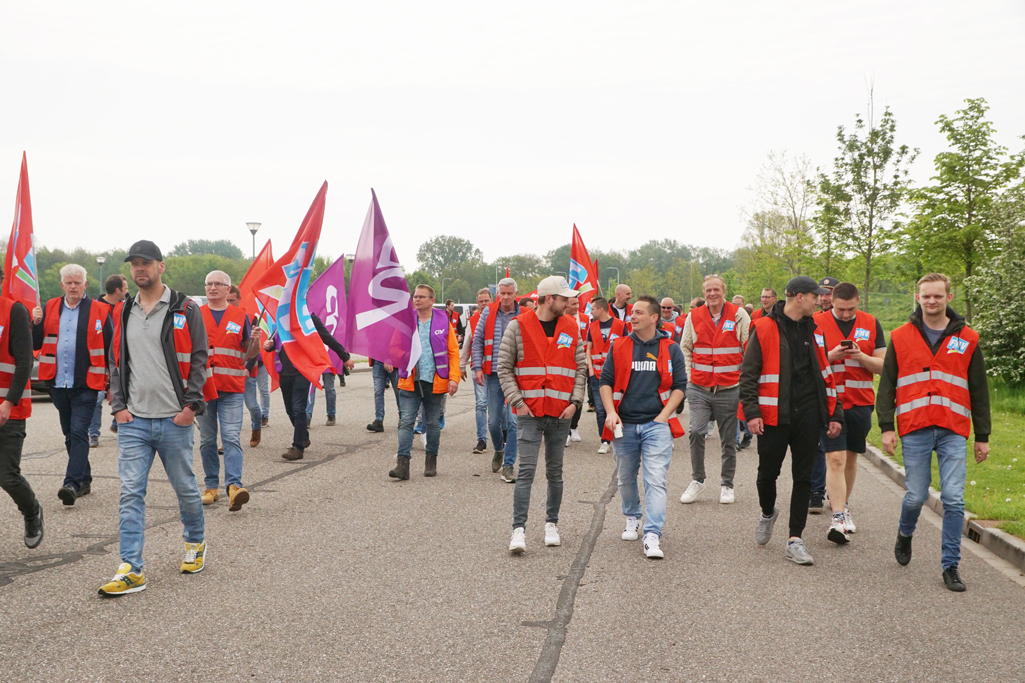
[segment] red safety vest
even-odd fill
[[[238,307],[229,305],[223,312],[220,324],[216,323],[208,304],[202,306],[201,310],[209,342],[208,366],[211,370],[211,376],[208,380],[218,394],[233,393],[244,393],[246,376],[245,363],[246,347],[241,343],[247,315]]]
[[[764,309],[760,308],[751,313],[751,318],[752,322],[765,316]]]
[[[911,323],[907,323],[891,332],[891,341],[897,359],[898,377],[896,388],[896,421],[899,435],[903,436],[922,428],[934,426],[944,428],[968,438],[971,430],[971,400],[968,381],[968,368],[979,339],[978,333],[967,326],[941,342],[935,356],[918,328]]]
[[[86,376],[86,383],[89,388],[99,391],[106,390],[107,373],[104,349],[103,327],[109,312],[105,305],[91,299],[86,340],[90,363]],[[56,376],[56,357],[60,327],[60,310],[62,297],[56,297],[47,302],[45,313],[43,342],[39,356],[39,368],[38,375],[40,380],[53,381]]]
[[[874,406],[875,398],[872,373],[855,360],[848,358],[842,363],[833,363],[832,368],[837,392],[845,410],[854,406]],[[839,345],[842,339],[853,339],[864,354],[871,356],[876,347],[876,335],[877,325],[875,317],[860,310],[856,314],[854,326],[849,337],[845,337],[841,332],[832,311],[820,312],[813,316],[824,338],[827,352]]]
[[[591,343],[590,358],[596,376],[600,378],[602,370],[612,343],[616,339],[626,335],[625,322],[613,317],[608,339],[603,339],[600,327],[600,321],[596,320],[591,323],[588,334]]]
[[[10,329],[10,314],[14,301],[3,296],[0,300],[0,399],[5,399],[11,386],[15,369],[15,358],[10,354],[8,337],[3,334]],[[31,382],[27,381],[19,403],[14,405],[9,416],[9,420],[24,420],[31,416]]]
[[[176,317],[173,323],[173,340],[183,389],[187,391],[187,385],[191,367],[192,342],[186,316],[183,312],[172,314]],[[124,305],[123,300],[115,306],[113,313],[114,332],[112,342],[112,347],[115,365],[120,367],[120,358],[123,340],[122,316]],[[207,380],[204,386],[204,400],[211,400],[216,397],[216,388],[212,389],[211,372],[209,365],[205,372]]]
[[[461,315],[458,310],[454,309],[450,315],[450,321],[453,326],[457,328],[459,321]]]
[[[494,338],[499,302],[494,302],[488,305],[489,314],[485,326],[485,331],[482,370],[485,375],[490,375],[492,371],[492,362],[494,355],[497,355],[497,351]],[[498,340],[500,348],[501,340]]]
[[[615,372],[613,383],[613,396],[614,406],[618,413],[620,404],[629,387],[629,383],[632,376],[633,353],[634,343],[633,339],[628,336],[620,339],[611,347],[614,360]],[[662,338],[660,342],[656,367],[660,375],[659,396],[664,406],[667,402],[672,392],[673,379],[669,348],[673,343],[670,339]],[[678,438],[684,436],[685,432],[678,418],[674,414],[668,421],[673,438]],[[604,425],[601,439],[608,441],[612,441],[615,435]]]
[[[754,328],[758,337],[762,358],[761,374],[759,378],[758,398],[759,410],[764,423],[771,426],[778,425],[779,376],[780,372],[780,342],[778,324],[772,317],[764,316],[755,323]],[[814,332],[815,350],[819,368],[826,385],[827,405],[827,413],[832,416],[836,408],[837,395],[833,373],[826,356],[824,341],[820,333]]]
[[[630,320],[633,308],[633,304],[627,302],[625,309],[625,319],[622,320],[626,326],[626,334],[629,334],[632,330],[632,324]],[[613,306],[614,300],[609,302],[609,314],[618,319],[618,311],[615,311]]]
[[[577,321],[579,330],[579,334],[582,340],[586,338],[588,326],[590,322],[590,318],[586,314],[578,313],[577,317]]]
[[[481,314],[481,310],[479,308],[468,320],[468,338],[472,340],[475,330],[480,318]]]
[[[743,348],[736,329],[736,318],[737,306],[729,302],[724,302],[718,326],[714,322],[707,305],[695,309],[691,314],[692,324],[696,338],[693,344],[690,381],[696,385],[704,387],[731,386],[738,384],[743,356]]]
[[[535,417],[549,416],[558,417],[570,404],[577,372],[576,351],[581,338],[573,322],[568,316],[559,316],[552,338],[546,335],[535,312],[531,310],[520,313],[518,318],[523,345],[523,359],[517,360],[514,371],[517,385],[526,404]]]

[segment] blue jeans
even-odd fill
[[[517,449],[517,418],[506,403],[497,373],[486,376],[485,388],[487,392],[488,424],[493,446],[496,451],[504,451],[503,467],[511,467],[516,463]],[[508,437],[503,437],[503,430],[508,430]]]
[[[89,388],[53,388],[50,392],[53,403],[58,411],[61,428],[65,438],[65,445],[68,456],[68,463],[63,485],[79,490],[84,483],[91,483],[91,469],[89,461],[89,428],[95,412],[97,391]]]
[[[202,502],[192,465],[193,459],[194,427],[184,427],[174,424],[171,418],[154,419],[137,417],[130,421],[119,425],[118,435],[120,491],[119,516],[120,554],[122,561],[131,564],[133,573],[142,571],[145,522],[145,500],[149,474],[155,454],[159,454],[166,473],[178,499],[184,542],[197,543],[204,541],[204,518]]]
[[[598,434],[600,438],[603,432],[607,415],[604,405],[600,398],[600,392],[599,388],[600,380],[600,376],[590,375],[589,380],[591,390],[596,399],[594,405],[598,428]],[[602,439],[602,443],[606,443],[606,439]]]
[[[218,428],[219,426],[224,453],[225,487],[231,485],[242,486],[243,451],[240,442],[240,433],[243,421],[243,403],[244,395],[240,393],[224,393],[214,400],[206,402],[206,409],[203,415],[197,417],[201,437],[200,452],[205,475],[205,488],[210,489],[218,489],[220,470],[220,457],[218,453]]]
[[[247,377],[245,383],[244,402],[245,408],[249,411],[252,430],[258,430],[262,428],[263,411],[259,398],[259,382],[258,377]]]
[[[270,386],[269,373],[264,365],[260,364],[258,367],[257,382],[260,406],[261,406],[263,419],[269,419],[270,405]]]
[[[901,437],[907,491],[903,499],[898,532],[904,536],[911,536],[915,530],[922,507],[928,499],[931,476],[932,452],[936,452],[939,469],[942,502],[944,510],[942,528],[941,565],[943,569],[958,566],[964,522],[964,493],[966,474],[967,442],[966,438],[949,430],[937,427],[926,427]]]
[[[644,518],[643,532],[661,535],[666,513],[667,495],[666,477],[673,450],[673,439],[669,425],[652,421],[644,424],[623,424],[623,437],[615,439],[615,453],[617,464],[618,488],[622,503],[623,514],[629,517]],[[642,515],[637,479],[642,465],[645,494],[645,511]]]
[[[88,432],[90,438],[98,438],[101,430],[103,406],[106,398],[106,391],[99,391],[97,394],[96,408],[89,426]],[[112,415],[111,420],[111,427],[116,433],[117,424]]]
[[[336,401],[335,374],[330,372],[324,372],[322,376],[322,383],[324,390],[326,399],[327,415],[330,418],[336,416]],[[312,422],[312,416],[316,395],[316,387],[311,384],[310,386],[307,412],[307,423]]]
[[[433,394],[433,383],[417,381],[413,391],[399,390],[399,399],[398,456],[409,459],[413,440],[413,427],[421,406],[425,408],[426,454],[438,454],[440,438],[440,416],[445,394]]]
[[[398,370],[393,368],[390,373],[386,371],[383,363],[375,361],[372,372],[374,387],[374,398],[375,420],[383,422],[385,415],[385,400],[384,396],[386,388],[386,384],[390,381],[395,397],[397,409],[399,408]]]
[[[488,434],[488,404],[486,387],[477,384],[471,377],[471,381],[474,389],[475,401],[475,409],[476,431],[478,441],[486,441]]]

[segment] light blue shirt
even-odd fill
[[[77,350],[79,313],[81,301],[74,308],[70,307],[65,297],[60,315],[59,332],[56,354],[56,374],[54,382],[54,386],[58,388],[73,388],[75,381],[76,354]]]
[[[430,338],[432,317],[425,322],[418,321],[418,332],[421,348],[421,354],[417,364],[417,381],[433,382],[436,371],[436,366],[434,358],[434,354]]]

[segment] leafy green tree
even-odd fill
[[[951,118],[941,115],[936,123],[947,138],[951,149],[936,155],[934,162],[936,174],[932,178],[935,184],[916,191],[912,196],[918,213],[909,229],[912,238],[920,242],[927,252],[951,259],[967,280],[971,278],[983,260],[995,232],[995,218],[990,208],[996,198],[1018,178],[1025,159],[1025,151],[1005,159],[1008,150],[994,141],[995,130],[992,122],[986,120],[987,105],[984,99],[966,99],[967,106]],[[971,322],[973,311],[971,287],[965,291],[965,317]]]
[[[223,240],[188,240],[177,245],[169,252],[164,254],[165,258],[172,257],[181,257],[193,255],[215,255],[230,259],[243,259],[243,251],[230,241],[222,239]]]
[[[919,150],[895,145],[896,121],[888,107],[878,123],[874,120],[874,105],[870,96],[867,122],[858,113],[853,132],[849,133],[839,125],[836,137],[840,149],[831,175],[819,174],[820,211],[826,211],[828,225],[836,225],[838,242],[844,249],[861,257],[864,265],[862,289],[862,301],[867,307],[873,271],[873,260],[876,255],[892,247],[896,237],[897,227],[894,220],[907,195],[909,187],[908,172]]]
[[[221,270],[229,275],[233,284],[240,282],[248,266],[247,262],[230,259],[219,255],[207,254],[199,255],[172,257],[165,257],[165,272],[161,280],[170,287],[191,296],[200,296],[205,295],[205,283],[207,274],[215,270]],[[127,276],[131,284],[130,271]]]
[[[422,269],[439,277],[446,268],[455,263],[471,261],[483,262],[483,253],[468,240],[454,236],[440,235],[422,244],[417,253],[417,259]]]

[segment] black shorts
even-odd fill
[[[824,427],[821,437],[821,443],[825,452],[850,451],[857,453],[865,453],[867,449],[866,438],[872,426],[872,413],[875,406],[854,406],[844,410],[844,423],[840,434],[835,438],[829,438]]]

